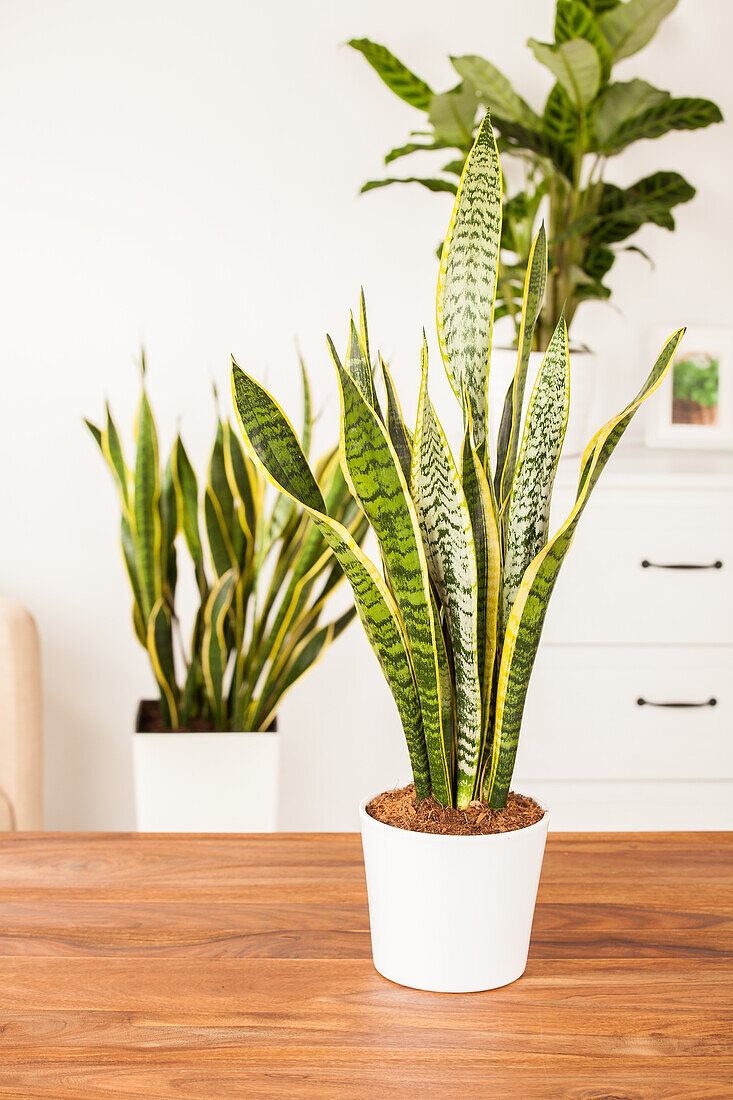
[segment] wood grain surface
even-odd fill
[[[495,992],[456,996],[411,991],[382,979],[372,967],[360,840],[351,834],[235,836],[103,834],[0,834],[0,1097],[35,1098],[293,1098],[491,1097],[497,1100],[713,1100],[733,1097],[733,834],[713,833],[549,835],[528,967],[520,981]]]

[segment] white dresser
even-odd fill
[[[607,467],[582,518],[553,595],[528,697],[513,786],[536,794],[552,805],[553,829],[733,828],[733,453],[653,451],[623,440]],[[553,531],[570,511],[577,481],[578,461],[563,460],[559,468],[552,517]]]

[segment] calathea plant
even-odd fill
[[[256,731],[268,727],[283,696],[346,627],[353,616],[353,608],[326,625],[321,620],[329,597],[344,576],[321,534],[295,505],[280,496],[268,504],[265,482],[227,421],[218,418],[203,494],[179,434],[161,471],[156,425],[144,385],[145,367],[143,358],[143,389],[136,420],[134,465],[127,465],[119,433],[108,409],[104,428],[86,422],[112,472],[120,495],[122,552],[133,595],[132,615],[135,636],[148,653],[160,693],[160,713],[167,728],[188,728],[192,722],[210,729]],[[315,468],[319,491],[357,545],[368,529],[347,487],[335,449],[320,459]],[[176,606],[179,538],[181,534],[191,560],[199,598],[189,644],[185,645]],[[304,415],[303,446],[308,451],[312,428],[309,385],[303,368]]]
[[[442,256],[438,285],[438,339],[446,372],[464,412],[464,434],[456,463],[428,394],[428,350],[423,341],[421,390],[414,434],[406,427],[389,370],[378,358],[387,396],[383,412],[376,397],[365,318],[359,333],[352,322],[348,352],[342,364],[330,343],[341,397],[340,454],[344,475],[377,537],[384,572],[369,560],[328,502],[290,423],[270,394],[234,364],[233,395],[246,446],[255,464],[283,494],[307,510],[351,582],[357,611],[393,694],[405,732],[418,800],[432,794],[440,804],[464,807],[479,796],[502,808],[509,792],[527,688],[551,592],[585,506],[608,459],[639,405],[663,379],[682,333],[671,336],[636,398],[593,436],[583,455],[576,504],[556,534],[548,539],[550,499],[569,407],[569,359],[565,317],[559,316],[529,402],[523,431],[519,423],[529,352],[546,282],[547,247],[543,228],[533,241],[524,286],[517,368],[507,397],[494,470],[487,438],[488,377],[502,225],[501,170],[489,116],[485,116],[463,171]]]
[[[673,130],[694,130],[722,120],[721,112],[713,102],[697,97],[675,97],[641,79],[614,80],[614,66],[648,45],[662,20],[676,7],[676,0],[557,0],[553,42],[528,41],[537,61],[550,71],[555,81],[543,106],[536,111],[491,62],[476,54],[450,58],[459,82],[446,92],[438,93],[401,63],[386,47],[363,38],[350,41],[395,94],[420,112],[423,119],[407,143],[386,153],[385,164],[428,150],[442,159],[439,173],[367,181],[362,191],[393,184],[415,182],[435,191],[455,192],[482,108],[490,109],[501,152],[511,158],[521,174],[519,186],[505,196],[496,316],[511,315],[518,335],[521,322],[523,280],[540,207],[548,209],[549,273],[546,304],[535,328],[536,347],[545,348],[563,303],[569,329],[582,301],[609,298],[611,291],[604,279],[613,265],[620,248],[642,253],[638,245],[625,243],[646,223],[674,230],[673,207],[694,197],[695,189],[677,171],[657,171],[623,188],[606,178],[611,160],[640,140],[657,138]]]

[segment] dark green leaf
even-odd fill
[[[361,188],[362,193],[394,184],[409,183],[417,183],[434,192],[449,192],[455,194],[457,191],[457,184],[450,181],[439,179],[426,179],[414,177],[406,178],[389,178],[382,180],[375,180],[367,181]]]
[[[656,138],[672,130],[695,130],[722,121],[722,114],[717,105],[706,99],[685,97],[677,99],[666,99],[627,119],[602,143],[598,143],[598,150],[608,155],[617,153],[635,141]]]
[[[428,111],[434,94],[427,83],[418,77],[393,55],[387,47],[373,42],[366,38],[349,40],[349,45],[361,53],[384,82],[393,92],[410,105],[424,111]]]

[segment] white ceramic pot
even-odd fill
[[[279,736],[274,732],[202,732],[160,733],[136,732],[133,736],[133,755],[137,826],[139,831],[188,832],[270,832],[276,829]]]
[[[359,807],[368,894],[373,961],[379,973],[398,984],[435,992],[466,993],[496,988],[517,980],[525,970],[536,897],[548,826],[548,812],[536,824],[517,831],[479,836],[449,836],[406,831],[378,822],[366,813],[367,800]]]
[[[590,438],[590,413],[595,392],[597,366],[594,354],[587,350],[570,350],[570,404],[568,420],[561,458],[571,458],[582,454]],[[516,367],[517,353],[515,349],[497,348],[492,351],[489,379],[490,438],[493,448],[497,438],[505,396]],[[523,420],[544,353],[538,351],[530,353],[522,416]]]

